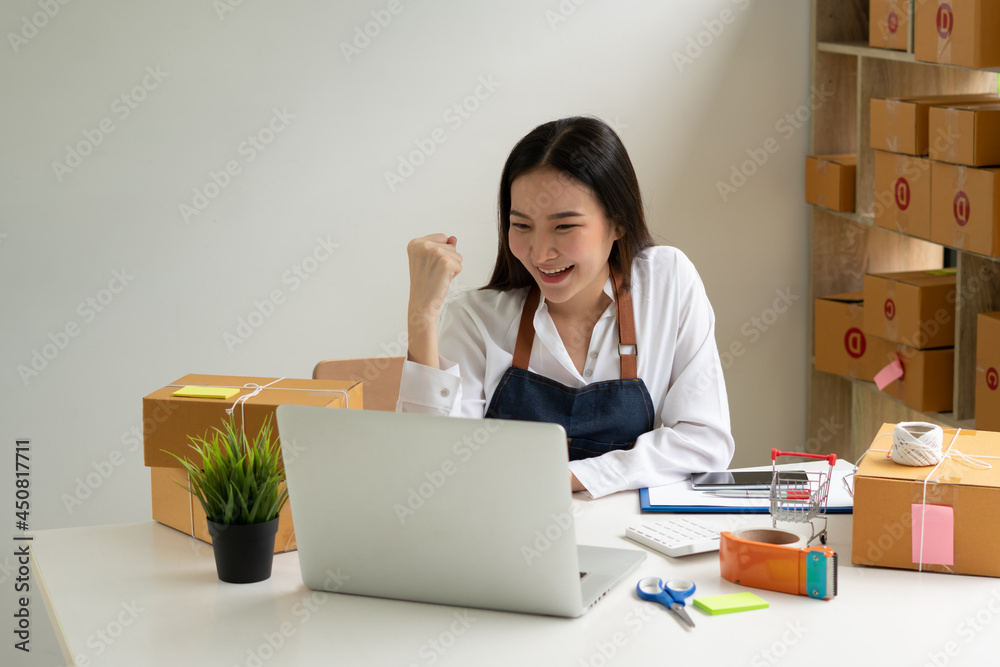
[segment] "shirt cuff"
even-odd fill
[[[602,461],[602,456],[568,462],[569,468],[593,499],[599,498],[626,489],[628,485],[626,478],[619,474],[608,461]]]
[[[440,369],[407,360],[404,361],[397,407],[397,411],[429,414],[450,415],[454,412],[460,395],[461,381],[458,364],[439,357]]]

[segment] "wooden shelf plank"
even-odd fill
[[[868,46],[867,42],[817,42],[816,49],[821,52],[841,54],[879,60],[884,60],[911,63],[932,68],[949,68],[986,73],[1000,73],[1000,67],[988,68],[972,68],[964,66],[940,63],[934,63],[916,60],[912,52],[872,47]]]
[[[871,215],[855,212],[840,212],[810,204],[808,205],[827,215],[834,216],[853,222],[858,225],[864,227],[874,227],[874,219]],[[958,252],[984,260],[1000,263],[1000,257],[995,257],[982,254],[959,248],[938,244],[943,248],[947,247]],[[933,243],[937,243],[927,239],[896,230],[892,230],[887,228],[881,228],[903,237]]]
[[[905,419],[883,420],[878,425],[892,421],[908,421],[917,420],[930,421],[949,428],[972,428],[974,424],[972,419],[958,419],[953,412],[941,413],[927,413],[921,412],[907,406],[899,399],[879,391],[874,383],[857,379],[848,379],[856,389],[861,389],[878,397],[877,402],[871,395],[864,398],[874,404],[883,400],[886,404],[879,409],[884,411],[890,403],[899,406],[908,415]]]
[[[909,52],[872,47],[868,46],[867,42],[842,43],[836,42],[817,42],[817,50],[822,52],[889,60],[894,60],[904,62],[916,62],[913,54]]]

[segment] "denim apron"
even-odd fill
[[[534,337],[533,317],[540,299],[538,285],[532,285],[523,307],[512,364],[502,376],[485,416],[491,418],[558,423],[567,431],[570,460],[586,459],[616,450],[631,449],[641,434],[652,430],[654,422],[654,407],[646,386],[637,376],[634,319],[631,294],[619,292],[619,277],[612,271],[611,278],[616,304],[621,372],[621,379],[592,383],[580,388],[569,387],[527,370]]]

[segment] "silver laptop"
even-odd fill
[[[559,425],[499,420],[454,418],[375,411],[332,409],[311,406],[281,405],[277,415],[303,582],[312,589],[406,600],[569,617],[580,616],[645,559],[645,551],[576,546],[565,432]]]

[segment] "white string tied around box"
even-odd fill
[[[165,386],[181,388],[188,386],[239,389],[237,390],[250,389],[254,390],[249,394],[238,397],[231,407],[225,409],[226,415],[230,415],[238,405],[241,409],[241,427],[245,427],[245,421],[243,415],[243,408],[247,400],[257,395],[265,389],[276,391],[305,391],[311,393],[330,393],[342,395],[345,401],[345,409],[350,409],[350,396],[347,391],[340,389],[288,387],[277,387],[271,386],[287,378],[279,378],[265,385],[261,385],[254,383],[248,383],[241,386],[231,385],[191,385],[171,384]]]
[[[255,383],[248,383],[244,385],[244,388],[254,389],[251,393],[241,396],[235,401],[231,407],[225,410],[227,415],[231,415],[237,406],[241,408],[240,412],[241,430],[245,435],[245,413],[244,406],[247,400],[257,395],[264,389],[285,379],[286,378],[279,378],[265,385],[259,385]]]

